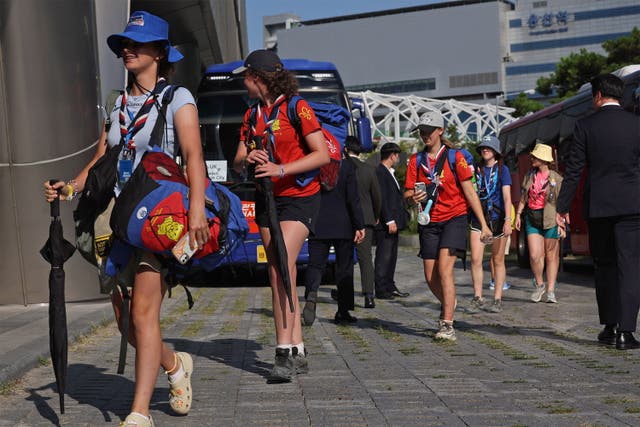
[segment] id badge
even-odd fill
[[[125,184],[131,176],[133,167],[133,159],[122,159],[118,161],[118,174],[119,182],[121,186]]]

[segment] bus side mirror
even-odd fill
[[[371,123],[368,117],[358,117],[356,120],[356,129],[357,135],[361,143],[362,147],[362,151],[368,153],[373,151],[373,146],[371,130]]]

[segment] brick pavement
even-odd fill
[[[436,343],[432,340],[440,309],[422,279],[421,265],[413,250],[402,247],[396,277],[399,288],[412,292],[409,298],[378,302],[375,310],[363,310],[361,296],[356,299],[357,326],[337,326],[332,323],[335,306],[329,295],[329,287],[321,288],[317,322],[303,332],[310,355],[310,373],[287,384],[268,384],[267,375],[273,361],[274,335],[270,314],[270,290],[265,287],[231,287],[193,289],[197,304],[188,312],[183,291],[179,290],[163,306],[163,328],[166,341],[176,348],[193,354],[196,367],[193,379],[195,398],[191,413],[185,417],[171,416],[167,401],[168,387],[165,375],[160,374],[151,409],[157,426],[448,426],[617,426],[640,425],[639,352],[620,352],[593,343],[599,329],[590,274],[561,273],[557,305],[528,302],[531,284],[528,272],[510,266],[508,276],[513,288],[504,292],[504,311],[500,314],[466,314],[460,309],[472,294],[469,272],[456,268],[459,298],[456,326],[459,340],[455,343]],[[28,371],[17,384],[3,384],[0,390],[0,426],[91,426],[116,425],[127,413],[133,390],[132,374],[133,353],[130,349],[125,376],[115,374],[119,339],[114,323],[100,328],[70,347],[67,414],[59,416],[51,366],[40,366]]]

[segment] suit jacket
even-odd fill
[[[350,157],[356,168],[356,173],[361,206],[364,218],[364,224],[367,226],[374,226],[379,219],[381,206],[381,196],[380,189],[374,166],[364,162],[356,157]]]
[[[376,169],[376,173],[382,197],[382,202],[380,214],[380,225],[386,227],[386,223],[394,220],[399,230],[405,229],[407,222],[408,213],[404,207],[403,198],[403,194],[401,189],[389,170],[381,162]]]
[[[562,189],[558,197],[557,210],[561,213],[569,212],[570,205],[578,186],[584,167],[588,168],[584,190],[584,201],[585,217],[590,218],[607,217],[640,213],[640,117],[626,111],[620,106],[609,105],[602,107],[594,113],[578,121],[575,126],[574,137],[567,162]]]
[[[356,230],[364,229],[364,221],[359,197],[356,173],[356,165],[348,159],[343,159],[341,163],[337,185],[332,191],[321,191],[321,204],[317,223],[315,227],[315,235],[310,239],[348,239],[352,240]]]

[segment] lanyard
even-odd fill
[[[274,101],[272,105],[272,110],[267,118],[266,111],[263,111],[260,104],[258,104],[257,109],[257,115],[263,118],[265,125],[264,134],[268,139],[269,142],[268,147],[264,147],[269,154],[270,159],[273,163],[274,157],[273,153],[276,149],[276,145],[275,136],[271,127],[277,118],[279,113],[281,103],[286,99],[284,95],[279,95]],[[255,135],[255,129],[253,129],[254,133]]]

